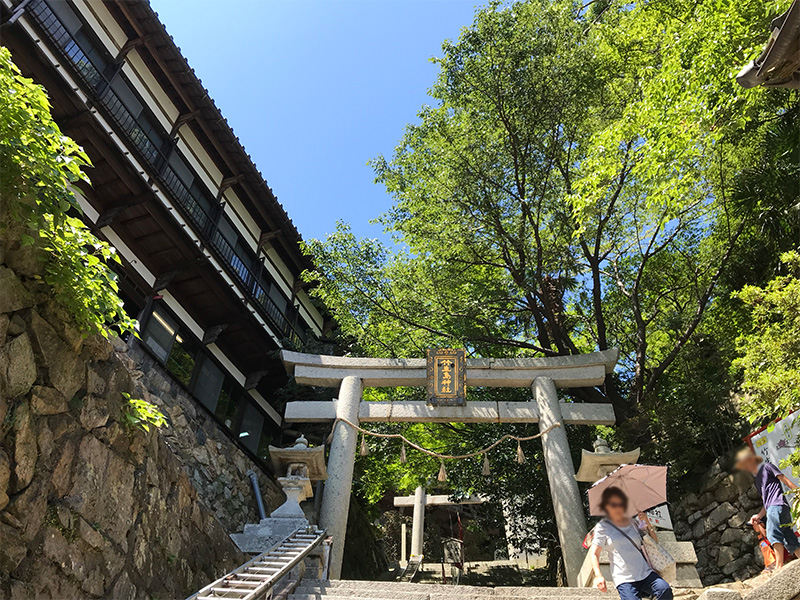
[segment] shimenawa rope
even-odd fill
[[[405,443],[419,451],[440,460],[440,468],[437,480],[445,481],[447,476],[443,460],[456,460],[469,458],[484,455],[482,470],[483,475],[490,475],[490,470],[487,453],[509,438],[517,441],[517,461],[520,465],[525,463],[525,457],[521,447],[521,442],[539,438],[556,428],[561,427],[561,423],[556,423],[537,434],[530,436],[516,436],[509,434],[504,435],[486,448],[463,455],[451,455],[438,453],[427,449],[413,442],[401,434],[381,433],[368,430],[361,427],[344,418],[336,417],[333,427],[334,430],[337,422],[341,422],[351,427],[362,434],[360,454],[366,456],[369,452],[366,442],[366,435],[387,439],[400,439],[402,443],[400,460],[406,463]]]

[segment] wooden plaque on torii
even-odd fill
[[[464,349],[427,349],[427,403],[432,406],[464,406],[466,402],[466,353]]]

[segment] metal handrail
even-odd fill
[[[190,596],[185,600],[217,600],[227,598],[239,600],[255,600],[268,597],[273,588],[318,546],[322,543],[327,533],[322,530],[313,530],[313,534],[309,534],[306,528],[300,528],[270,549],[247,562]],[[262,582],[248,590],[245,595],[241,590],[240,586],[237,590],[237,575],[241,579],[248,576],[248,570],[256,568],[257,563],[263,562],[285,545],[290,544],[299,536],[314,535],[314,539],[309,541],[290,561],[280,567],[278,571],[265,578]],[[230,590],[226,594],[226,587]]]

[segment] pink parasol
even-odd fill
[[[666,487],[667,477],[667,467],[632,464],[628,464],[620,467],[602,479],[593,484],[588,493],[591,516],[605,516],[600,506],[600,501],[604,490],[611,487],[616,487],[620,489],[629,497],[629,516],[632,517],[638,513],[646,511],[667,501]]]

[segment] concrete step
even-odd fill
[[[788,564],[782,569],[776,573],[764,584],[752,591],[744,595],[744,600],[796,600],[800,595],[800,560]]]
[[[363,600],[453,600],[454,596],[459,596],[458,600],[538,600],[566,598],[603,598],[603,594],[596,589],[576,588],[497,587],[460,586],[398,582],[338,580],[323,583],[315,582],[302,582],[288,600],[323,600],[328,597],[338,600],[350,599]]]
[[[430,594],[417,592],[410,592],[399,590],[388,589],[376,586],[374,590],[348,589],[339,589],[322,592],[309,590],[302,588],[298,588],[290,595],[289,600],[323,600],[326,598],[334,598],[338,600],[345,598],[354,598],[368,600],[430,600]]]
[[[579,588],[530,588],[534,591],[521,596],[495,595],[491,597],[494,600],[546,600],[586,598],[594,598],[595,596],[591,594],[586,594],[585,591]],[[485,600],[486,596],[473,596],[469,594],[459,596],[459,600]],[[430,600],[445,600],[452,599],[454,596],[443,596],[436,594],[431,594]],[[567,593],[563,590],[569,590]],[[607,600],[610,597],[606,596]]]
[[[495,597],[510,596],[526,598],[542,598],[546,597],[565,598],[571,597],[590,598],[609,598],[608,594],[604,594],[598,590],[593,588],[555,588],[506,586],[493,588]]]
[[[478,592],[460,590],[460,586],[449,586],[451,590],[439,591],[431,590],[432,594],[424,591],[407,591],[389,586],[380,586],[376,585],[374,589],[368,590],[345,588],[335,588],[327,591],[305,587],[298,587],[288,600],[323,600],[328,597],[337,600],[350,599],[373,600],[454,600],[457,596],[458,600],[527,600],[531,598],[540,598],[543,593],[520,595],[492,594],[492,588],[487,588]],[[556,596],[561,597],[556,591]],[[585,597],[585,593],[580,596]]]
[[[412,592],[419,591],[427,594],[434,593],[445,593],[449,592],[458,593],[468,592],[477,594],[490,595],[494,594],[493,588],[489,587],[469,586],[457,586],[441,584],[429,584],[405,582],[387,581],[343,580],[334,580],[323,582],[308,580],[300,582],[300,587],[306,588],[311,587],[327,591],[337,589],[360,589],[375,590],[377,585],[389,589]]]
[[[700,600],[741,600],[741,594],[737,591],[720,588],[712,588],[703,592],[699,599]]]
[[[341,580],[333,580],[323,583],[316,581],[305,581],[301,582],[295,593],[314,594],[321,594],[339,597],[345,596],[360,597],[369,597],[369,593],[375,594],[377,590],[384,592],[420,593],[428,595],[446,595],[479,596],[485,599],[486,596],[528,598],[538,598],[545,594],[558,597],[577,595],[587,598],[594,597],[605,597],[602,593],[594,589],[576,588],[546,588],[513,586],[489,587],[418,583],[383,581]],[[359,593],[350,594],[354,590]]]

